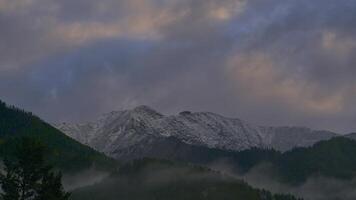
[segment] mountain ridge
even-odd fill
[[[284,152],[296,147],[308,147],[320,141],[331,139],[339,134],[328,131],[314,130],[304,127],[282,127],[258,126],[237,118],[231,118],[210,112],[196,112],[184,111],[174,115],[164,115],[147,106],[139,106],[131,110],[115,111],[102,115],[97,121],[78,124],[65,123],[54,125],[60,130],[69,136],[106,154],[119,159],[122,155],[115,155],[115,152],[130,152],[135,151],[135,148],[143,148],[157,140],[166,138],[173,137],[187,144],[232,151],[239,151],[254,148],[272,148]]]

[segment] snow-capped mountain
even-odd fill
[[[255,147],[260,148],[273,148],[282,151],[286,151],[296,147],[310,146],[319,141],[329,139],[338,135],[334,133],[326,131],[315,131],[307,128],[295,127],[266,127],[253,125],[240,119],[235,119],[224,117],[220,115],[208,112],[201,112],[193,113],[188,111],[179,113],[178,115],[166,116],[158,112],[147,106],[140,106],[131,110],[117,111],[106,114],[100,117],[97,121],[81,124],[75,124],[63,123],[55,126],[60,130],[75,139],[113,157],[119,158],[126,157],[132,154],[138,155],[156,146],[166,146],[167,141],[172,142],[172,140],[185,144],[190,145],[233,151],[243,150]]]

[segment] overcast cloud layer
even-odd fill
[[[34,112],[43,118],[52,122],[89,120],[103,113],[132,107],[143,104],[149,105],[166,114],[171,114],[182,110],[211,111],[265,125],[299,125],[332,130],[343,133],[356,131],[356,1],[346,0],[159,0],[0,0],[0,99]]]

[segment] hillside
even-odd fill
[[[10,156],[17,141],[17,139],[24,136],[38,139],[48,147],[48,157],[52,164],[67,172],[74,172],[94,166],[98,168],[110,168],[115,163],[113,161],[102,154],[88,147],[83,145],[67,136],[58,130],[31,113],[19,109],[12,106],[7,106],[4,102],[0,101],[0,157]]]
[[[262,164],[267,163],[272,164],[274,173],[279,177],[275,177],[282,182],[290,184],[301,184],[306,182],[309,178],[318,176],[338,179],[343,180],[351,180],[356,177],[356,141],[342,137],[337,137],[326,141],[322,141],[317,143],[311,147],[296,148],[292,150],[283,153],[270,149],[262,149],[254,148],[238,152],[226,151],[198,146],[188,145],[171,138],[163,143],[153,143],[151,149],[146,153],[147,157],[155,157],[210,166],[216,162],[223,162],[229,165],[230,169],[235,173],[242,174],[248,173],[251,169]]]
[[[274,163],[282,175],[289,181],[296,183],[304,182],[308,177],[315,176],[322,176],[350,180],[356,177],[356,141],[342,137],[334,138],[328,141],[322,141],[309,148],[298,148],[283,154]]]
[[[242,174],[248,173],[253,168],[261,164],[268,163],[273,165],[274,174],[279,175],[276,178],[283,182],[291,184],[303,184],[309,177],[320,176],[345,180],[350,180],[356,177],[356,141],[342,137],[338,137],[326,141],[322,141],[310,147],[297,148],[283,153],[270,149],[262,149],[254,148],[247,150],[236,152],[191,145],[186,144],[174,138],[168,138],[163,141],[156,140],[150,144],[150,148],[146,149],[135,148],[140,150],[136,152],[130,152],[131,155],[136,155],[137,159],[141,154],[146,157],[166,159],[174,161],[186,162],[209,166],[217,162],[222,162],[228,164],[233,173]]]
[[[274,195],[269,192],[255,189],[243,182],[222,174],[205,169],[200,167],[196,167],[183,164],[175,164],[171,162],[146,159],[131,162],[123,166],[114,174],[99,184],[80,189],[73,192],[72,200],[80,200],[84,199],[93,200],[114,200],[118,199],[133,200],[214,200],[218,199],[231,200],[241,199],[246,200],[295,200],[294,196],[286,195]]]

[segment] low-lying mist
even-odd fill
[[[64,174],[63,177],[63,186],[65,190],[70,191],[84,187],[93,185],[99,183],[111,174],[109,172],[101,171],[98,170],[93,167],[89,169],[76,174]]]
[[[350,180],[343,180],[318,176],[308,178],[306,182],[297,186],[285,183],[278,180],[277,176],[272,164],[265,163],[254,167],[245,174],[243,175],[237,175],[236,170],[237,167],[226,162],[222,160],[217,161],[209,165],[210,168],[246,181],[249,184],[254,187],[268,190],[274,193],[288,193],[307,200],[356,200],[356,179]]]
[[[128,172],[116,174],[110,174],[107,172],[99,171],[93,168],[76,175],[66,175],[63,177],[65,189],[76,192],[81,190],[90,191],[98,191],[105,190],[108,196],[114,196],[118,194],[125,196],[125,192],[129,193],[139,188],[145,192],[154,188],[162,188],[169,184],[176,183],[184,183],[188,188],[191,183],[201,180],[219,180],[215,172],[211,174],[207,169],[202,168],[196,172],[197,167],[182,165],[174,165],[167,167],[165,164],[159,163],[157,164],[151,164],[142,166],[138,169],[133,166],[128,168]],[[242,175],[236,172],[240,171],[236,165],[231,164],[226,160],[219,160],[208,165],[208,167],[214,171],[221,172],[222,177],[232,177],[246,182],[254,188],[263,189],[280,194],[290,194],[308,200],[356,200],[356,179],[350,180],[344,180],[319,176],[314,176],[309,178],[303,183],[298,185],[294,185],[282,182],[278,177],[275,169],[272,164],[264,163],[254,167],[246,173]],[[136,185],[136,187],[128,186],[128,183]],[[132,169],[136,170],[133,173]],[[190,167],[193,167],[193,171]]]
[[[265,199],[277,199],[275,200],[286,199],[283,195],[274,195],[266,191],[255,189],[248,185],[246,183],[231,176],[222,174],[212,170],[194,165],[189,165],[163,161],[141,161],[136,161],[132,164],[125,165],[99,182],[90,186],[77,189],[73,191],[72,200],[93,199],[97,200],[101,199],[110,200],[122,199],[139,200],[147,199],[148,200],[183,200],[214,200],[218,199],[233,200],[237,198],[242,199],[257,199],[264,195],[269,197]]]

